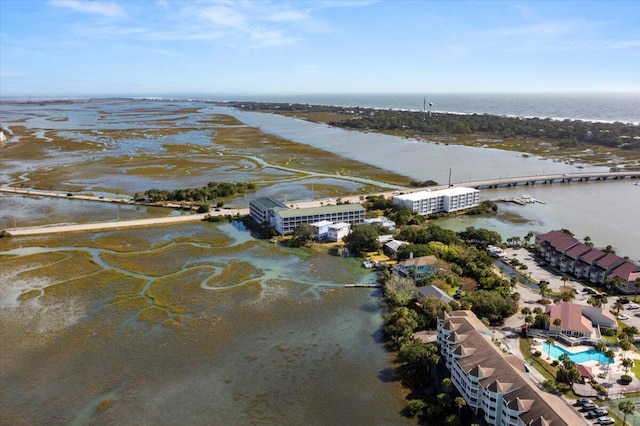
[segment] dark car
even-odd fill
[[[603,417],[608,415],[608,410],[605,408],[596,408],[596,409],[589,411],[586,417],[590,419],[595,418]]]
[[[598,408],[595,404],[591,403],[586,403],[584,404],[583,404],[579,411],[583,412],[587,412],[595,409]]]
[[[73,193],[68,193],[65,195],[69,197],[73,196]]]
[[[630,300],[626,298],[619,298],[618,300],[617,298],[617,303],[623,304],[627,304],[630,303]]]
[[[582,398],[578,398],[575,404],[573,405],[577,406],[581,406],[588,403],[592,403],[592,400],[588,398],[584,398],[580,397]]]

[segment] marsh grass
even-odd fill
[[[54,283],[61,283],[72,280],[77,277],[80,277],[100,271],[102,269],[91,260],[91,256],[87,252],[78,251],[74,252],[67,252],[65,258],[42,266],[41,268],[37,268],[26,271],[19,274],[18,278],[28,281],[32,280],[45,274]],[[55,285],[50,288],[55,288]],[[47,289],[47,292],[52,291]]]

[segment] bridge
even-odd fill
[[[640,179],[640,171],[617,171],[613,172],[594,172],[555,174],[529,176],[509,177],[456,183],[451,185],[454,187],[468,187],[478,189],[483,189],[505,187],[524,185],[547,184],[560,183],[581,182],[605,180],[626,179]],[[639,181],[636,185],[640,184]]]

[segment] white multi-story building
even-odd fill
[[[583,419],[556,396],[540,391],[528,376],[528,369],[525,361],[514,355],[504,353],[491,339],[493,334],[471,311],[462,310],[445,313],[438,319],[437,330],[437,342],[446,365],[451,373],[451,380],[470,408],[490,425],[499,426],[571,426],[584,424]]]
[[[328,233],[327,238],[329,241],[338,242],[342,241],[351,231],[351,225],[343,222],[332,224],[328,226]]]
[[[425,215],[442,212],[454,212],[478,206],[480,202],[479,195],[480,191],[474,188],[458,187],[448,188],[448,189],[433,191],[426,190],[402,195],[394,196],[393,199],[396,205],[403,206],[415,213]]]
[[[283,209],[274,211],[273,224],[277,232],[283,235],[291,234],[296,227],[304,223],[312,223],[322,221],[328,221],[333,223],[344,222],[351,225],[362,224],[365,217],[365,208],[360,204],[342,204],[329,206],[295,209]]]

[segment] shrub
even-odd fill
[[[603,335],[608,337],[612,337],[616,335],[616,330],[614,329],[607,329],[602,332]]]
[[[534,357],[540,357],[542,355],[541,351],[536,351],[531,355]]]
[[[559,363],[559,361],[557,360],[553,360],[553,363],[552,361],[551,366],[555,366],[554,367],[558,365]]]
[[[632,377],[628,375],[622,375],[620,379],[624,384],[628,384],[632,382]]]

